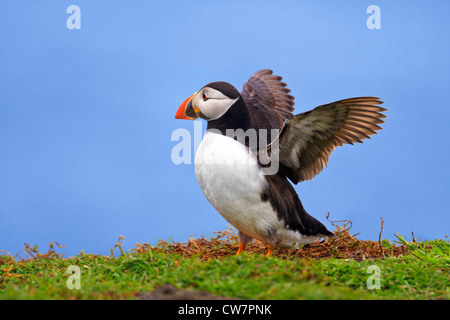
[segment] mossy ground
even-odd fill
[[[226,298],[249,299],[450,299],[450,243],[445,240],[417,242],[407,242],[400,235],[396,244],[386,240],[374,241],[363,241],[351,236],[346,228],[337,227],[335,239],[326,240],[298,249],[278,250],[270,257],[265,257],[265,247],[259,243],[252,244],[241,256],[235,256],[237,246],[235,234],[227,230],[212,239],[191,239],[186,243],[174,243],[162,241],[155,247],[147,244],[136,244],[135,248],[126,252],[121,249],[122,237],[111,251],[115,250],[117,255],[103,256],[81,253],[77,256],[64,259],[56,252],[53,243],[46,254],[39,253],[36,247],[26,246],[27,258],[17,259],[5,253],[0,256],[0,299],[138,299],[145,293],[168,284],[179,289],[196,290]],[[80,273],[80,289],[69,289],[67,283],[74,284],[68,270],[69,266],[78,266]],[[376,282],[373,270],[379,270],[379,283]]]

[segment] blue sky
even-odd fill
[[[125,235],[125,249],[143,242],[156,244],[157,239],[184,241],[190,237],[212,236],[214,231],[225,229],[228,224],[205,199],[196,181],[193,165],[175,165],[171,160],[171,150],[176,144],[170,137],[174,130],[184,128],[193,133],[194,122],[174,120],[175,112],[182,101],[207,83],[218,80],[230,82],[239,89],[252,73],[263,68],[270,68],[283,77],[296,99],[296,112],[300,113],[318,105],[341,99],[367,95],[381,97],[389,111],[382,131],[364,144],[339,148],[333,153],[327,168],[313,180],[295,186],[307,211],[333,229],[325,218],[329,211],[333,220],[353,220],[352,232],[362,239],[378,239],[381,216],[385,220],[383,236],[392,240],[397,231],[410,238],[411,230],[419,240],[441,238],[449,234],[449,121],[450,45],[448,40],[450,3],[443,1],[299,1],[86,1],[69,1],[1,1],[0,10],[0,249],[15,253],[22,251],[24,243],[37,244],[44,251],[52,240],[68,247],[59,251],[70,257],[82,250],[89,253],[107,254],[120,235]],[[77,4],[81,10],[81,30],[69,30],[66,26],[67,6]],[[381,8],[381,30],[368,30],[366,8],[374,3]]]

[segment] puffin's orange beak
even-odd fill
[[[193,95],[188,98],[181,104],[176,113],[175,118],[178,119],[194,120],[198,118],[198,116],[197,112],[199,111],[197,107],[194,106],[195,96],[196,98],[197,93],[194,93]]]

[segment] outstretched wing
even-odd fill
[[[294,97],[288,93],[291,91],[286,87],[286,83],[282,82],[282,77],[273,74],[272,70],[264,69],[254,73],[246,82],[243,87],[241,94],[249,110],[253,128],[257,130],[262,129],[267,129],[269,134],[271,129],[281,129],[286,119],[293,116]],[[271,138],[268,142],[272,140]]]
[[[378,124],[385,123],[382,119],[386,117],[382,112],[388,111],[380,106],[383,102],[374,97],[359,97],[335,102],[317,107],[310,111],[294,116],[286,122],[277,140],[278,148],[267,146],[272,154],[278,153],[279,163],[279,173],[286,175],[295,185],[299,182],[311,179],[323,170],[323,166],[327,164],[332,151],[345,143],[352,144],[356,142],[360,143],[381,128]]]

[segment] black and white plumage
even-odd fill
[[[295,183],[311,179],[324,169],[332,152],[336,147],[362,141],[380,130],[379,124],[383,123],[385,109],[379,106],[382,102],[378,98],[364,97],[342,100],[317,107],[310,111],[293,116],[294,98],[280,76],[273,75],[271,70],[265,69],[254,73],[244,85],[243,91],[239,93],[231,84],[224,82],[214,82],[206,85],[182,104],[176,114],[176,119],[193,119],[200,117],[208,121],[207,131],[196,153],[195,170],[198,182],[207,199],[226,220],[239,230],[239,254],[251,239],[256,239],[269,245],[269,256],[274,247],[290,247],[300,244],[310,243],[321,237],[327,237],[333,235],[324,225],[306,212],[295,190],[289,180]],[[227,130],[244,130],[255,129],[259,136],[266,133],[260,129],[267,129],[266,139],[268,143],[253,150],[245,143],[227,135]],[[273,156],[278,160],[278,170],[274,174],[265,175],[259,157],[263,154]],[[270,134],[270,129],[280,129],[279,135]]]

